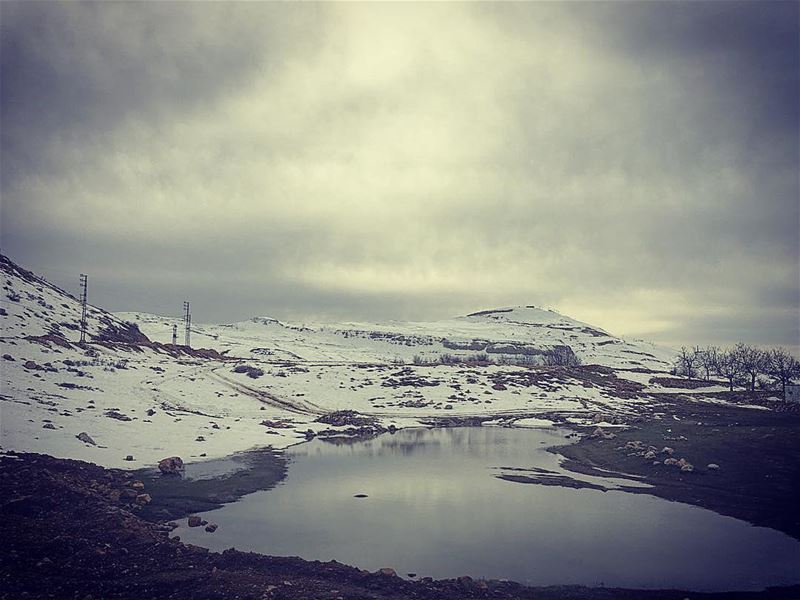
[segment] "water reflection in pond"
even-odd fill
[[[367,441],[335,445],[318,439],[286,450],[291,462],[286,482],[274,489],[252,494],[205,516],[221,526],[213,535],[183,526],[175,531],[185,541],[219,550],[231,547],[276,555],[296,555],[307,559],[336,560],[371,570],[391,566],[399,572],[442,578],[466,574],[476,577],[512,579],[529,585],[583,584],[641,588],[673,588],[703,590],[761,589],[767,586],[800,582],[800,542],[776,531],[757,527],[692,506],[667,501],[644,494],[523,484],[498,479],[504,467],[562,472],[557,457],[544,448],[564,442],[564,433],[551,429],[514,429],[481,427],[431,430],[411,429]],[[599,478],[581,478],[591,484],[604,481]],[[611,488],[630,481],[611,481]]]

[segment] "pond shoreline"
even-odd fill
[[[627,488],[626,492],[647,494],[704,508],[760,526],[777,530],[800,540],[800,515],[796,502],[800,489],[800,414],[693,401],[680,396],[659,397],[659,418],[638,418],[623,429],[611,429],[614,438],[586,435],[577,443],[553,447],[548,450],[564,457],[563,468],[574,473],[603,477],[637,476],[637,480],[652,485],[648,488]],[[684,459],[692,465],[692,471],[682,471],[678,465],[666,465],[663,461],[670,457]],[[651,457],[641,448],[656,447],[656,457]],[[588,435],[592,428],[574,428]],[[661,451],[666,447],[674,451],[670,454]]]
[[[683,599],[687,593],[673,590],[630,590],[573,586],[527,587],[511,582],[474,580],[467,576],[455,579],[412,582],[400,578],[389,569],[371,573],[332,561],[327,563],[269,556],[230,550],[218,554],[168,538],[168,527],[142,519],[137,493],[132,473],[107,469],[88,463],[34,454],[13,454],[0,458],[0,478],[6,491],[0,504],[0,582],[0,598],[84,597],[207,599],[224,597],[297,599],[302,598],[582,598],[594,600],[627,599]],[[727,593],[692,593],[691,598],[788,599],[800,595],[800,585],[757,592]]]
[[[270,489],[281,482],[286,476],[288,469],[288,463],[282,451],[267,447],[238,453],[224,459],[207,461],[203,463],[191,463],[186,469],[221,462],[241,462],[241,468],[230,473],[206,477],[192,477],[185,475],[163,475],[156,468],[144,469],[131,472],[133,477],[143,482],[147,491],[151,496],[151,502],[141,508],[139,515],[150,521],[161,522],[184,518],[191,514],[213,510],[253,492]]]

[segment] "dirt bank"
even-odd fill
[[[604,599],[763,598],[787,599],[800,597],[800,587],[777,589],[759,593],[723,594],[689,594],[677,591],[646,591],[568,587],[527,588],[511,582],[476,581],[467,577],[452,580],[409,582],[387,572],[370,573],[334,562],[324,563],[293,558],[279,558],[235,551],[215,553],[167,538],[167,527],[142,519],[141,496],[146,493],[157,499],[159,491],[140,487],[130,473],[105,469],[91,464],[29,453],[0,458],[0,480],[3,492],[0,502],[0,599],[36,598],[129,599],[156,598],[190,599],[284,599],[475,598]]]
[[[778,402],[768,409],[745,408],[727,404],[694,401],[685,396],[663,395],[658,397],[646,417],[633,420],[630,429],[614,430],[615,438],[587,437],[576,444],[551,449],[568,458],[565,467],[576,472],[604,476],[610,471],[638,475],[655,488],[629,491],[644,493],[699,506],[758,525],[778,529],[800,540],[800,511],[796,505],[800,493],[800,413],[783,410]],[[679,466],[663,464],[666,458],[684,459],[692,465],[693,471],[682,471]],[[656,448],[654,457],[647,453],[649,448]],[[665,447],[673,449],[673,454],[662,451]],[[748,399],[731,395],[744,403]],[[717,400],[726,394],[715,394]]]
[[[165,521],[181,518],[193,513],[210,511],[255,491],[270,489],[286,476],[287,463],[280,451],[266,448],[235,454],[226,458],[188,465],[183,476],[163,476],[157,468],[145,469],[133,472],[134,478],[143,481],[152,501],[143,506],[139,514],[150,521]]]

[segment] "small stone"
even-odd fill
[[[613,439],[617,436],[612,432],[606,432],[602,427],[598,427],[590,434],[589,438],[606,439]]]
[[[127,455],[124,460],[129,462],[134,460],[134,456],[132,455]]]
[[[85,432],[80,432],[76,437],[76,438],[85,443],[93,446],[97,446],[94,440]]]
[[[140,489],[138,490],[144,489],[145,486],[143,482],[139,481],[134,481],[130,486],[134,489]]]
[[[181,458],[177,456],[174,456],[163,459],[158,463],[158,467],[161,472],[167,474],[174,474],[179,472],[183,470],[184,464]]]
[[[720,468],[720,466],[718,464],[714,463],[709,463],[707,466],[708,469],[713,470],[719,470]]]
[[[198,516],[194,515],[188,517],[188,526],[191,527],[198,527],[202,524],[202,519]]]
[[[209,533],[213,533],[217,530],[218,526],[216,524],[210,523],[205,527],[205,531]]]
[[[369,496],[366,494],[361,493],[354,495],[354,498],[366,498]]]
[[[148,493],[144,493],[136,496],[136,503],[143,506],[151,502],[151,497]]]
[[[127,488],[126,488],[122,490],[121,489],[120,496],[121,498],[127,500],[134,499],[138,495],[135,490]]]
[[[395,570],[391,568],[385,567],[387,568],[382,568],[377,571],[377,574],[382,576],[391,577],[396,577],[397,575]]]

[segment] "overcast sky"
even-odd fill
[[[798,2],[738,2],[379,4],[4,2],[0,3],[2,59],[2,252],[74,293],[81,271],[89,274],[91,302],[107,309],[179,314],[184,298],[192,301],[194,322],[228,322],[259,314],[289,319],[435,319],[502,305],[539,304],[621,334],[675,344],[748,342],[800,346],[800,212],[798,208]]]

